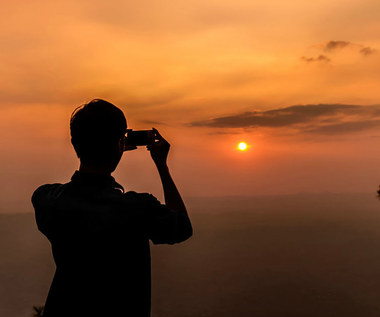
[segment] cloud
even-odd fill
[[[320,62],[331,62],[332,58],[325,53],[329,54],[334,55],[346,48],[350,48],[351,52],[354,52],[354,55],[358,53],[365,57],[376,53],[376,50],[368,46],[365,46],[360,44],[356,44],[351,42],[338,40],[331,40],[325,43],[316,45],[313,47],[326,54],[321,54],[317,57],[311,57],[301,56],[301,60],[307,63]]]
[[[362,55],[366,56],[371,55],[377,51],[375,50],[370,47],[364,47],[359,51]]]
[[[380,127],[380,119],[376,120],[364,120],[360,121],[344,122],[333,124],[323,125],[312,128],[306,129],[304,131],[308,133],[329,135],[334,134],[339,134],[354,133],[378,127]]]
[[[352,43],[352,42],[338,40],[338,41],[331,40],[326,43],[316,46],[320,48],[325,52],[328,53],[332,53],[341,50],[345,48],[349,48],[353,50],[358,52],[363,55],[366,56],[370,55],[376,52],[376,50],[368,46],[365,46],[361,44]]]
[[[330,62],[331,60],[327,56],[323,55],[319,55],[319,56],[315,58],[313,57],[304,57],[306,56],[301,57],[301,61],[302,60],[308,63],[313,62]]]
[[[168,124],[164,122],[160,121],[152,120],[142,120],[138,121],[144,124],[146,124],[150,126],[163,126],[161,125],[167,126]]]
[[[335,50],[344,48],[348,46],[352,46],[353,44],[349,42],[345,41],[330,41],[325,44],[324,49],[327,52],[335,51]]]
[[[228,116],[218,117],[207,120],[191,122],[189,126],[198,127],[223,128],[267,128],[271,129],[290,128],[307,133],[320,134],[340,134],[351,133],[371,129],[376,127],[380,127],[380,105],[368,106],[333,104],[318,104],[316,105],[298,105],[282,108],[264,111],[258,111],[246,112]]]

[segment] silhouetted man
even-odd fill
[[[188,239],[192,234],[192,227],[183,201],[169,173],[166,161],[170,145],[154,128],[147,147],[158,170],[164,190],[165,205],[149,194],[129,191],[125,193],[123,187],[117,183],[111,175],[117,166],[125,150],[134,150],[135,146],[126,145],[125,138],[127,123],[122,111],[114,105],[103,100],[95,100],[75,110],[71,118],[70,126],[72,143],[80,161],[80,169],[73,174],[70,182],[63,184],[49,184],[39,187],[32,196],[38,228],[50,240],[57,269],[46,301],[44,317],[59,316],[115,316],[150,316],[150,262],[149,239],[156,244],[174,244]]]

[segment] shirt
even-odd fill
[[[75,316],[124,316],[145,317],[150,316],[150,306],[151,288],[149,239],[156,244],[162,243],[171,244],[180,242],[187,239],[186,230],[190,224],[189,218],[183,213],[177,212],[160,203],[154,196],[146,193],[126,192],[111,176],[88,174],[76,171],[69,182],[64,184],[47,184],[39,187],[33,194],[32,199],[38,228],[50,241],[56,268],[55,274],[46,300],[44,317]]]

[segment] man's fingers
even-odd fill
[[[160,134],[157,129],[153,128],[152,127],[153,132],[154,132],[156,137],[157,137],[158,140],[163,140],[164,139]]]

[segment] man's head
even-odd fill
[[[70,124],[71,140],[78,157],[80,158],[81,164],[94,167],[109,168],[111,173],[115,169],[121,158],[123,152],[124,138],[127,127],[125,116],[121,110],[109,102],[99,99],[95,99],[90,102],[75,109],[71,117]]]

